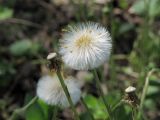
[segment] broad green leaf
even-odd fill
[[[95,108],[97,106],[97,102],[96,98],[91,95],[87,95],[87,97],[86,95],[84,99],[87,104],[88,107],[91,108]]]
[[[41,107],[38,102],[37,100],[36,102],[31,105],[26,111],[25,113],[25,117],[26,119],[24,120],[48,120],[44,118],[46,117],[45,116]],[[25,104],[28,104],[32,98],[28,93],[25,98]]]
[[[44,118],[47,120],[49,119],[50,107],[50,106],[45,103],[41,100],[39,98],[38,103],[42,110],[44,115]],[[52,109],[53,109],[53,108],[52,107]]]
[[[10,48],[10,52],[14,55],[19,55],[17,56],[22,55],[27,54],[27,53],[31,47],[32,45],[31,41],[27,40],[20,40],[22,41],[17,41],[12,44],[11,44]]]
[[[27,109],[26,114],[26,120],[46,120],[42,109],[41,108],[38,103],[36,103],[34,104]]]
[[[105,107],[103,103],[100,101],[102,100],[100,100],[95,97],[91,95],[87,95],[84,99],[84,100],[88,107],[91,111],[93,114],[95,119],[106,119],[108,117],[106,111],[105,112]]]
[[[84,99],[87,104],[88,107],[91,108],[97,108],[102,107],[104,106],[100,103],[102,102],[99,102],[97,98],[91,95],[87,95]],[[102,106],[99,106],[100,105]]]
[[[20,40],[22,41],[17,41],[12,44],[11,45],[9,48],[11,53],[16,56],[28,55],[32,54],[32,55],[37,53],[40,47],[40,45],[38,43],[32,42],[29,40]]]

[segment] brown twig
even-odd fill
[[[32,22],[27,20],[16,18],[11,18],[4,20],[0,20],[0,24],[4,24],[8,23],[15,24],[20,24],[30,26],[37,28],[41,28],[41,26],[39,24],[35,23]]]

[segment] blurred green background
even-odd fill
[[[69,24],[73,24],[78,22],[91,21],[98,22],[107,27],[111,34],[113,42],[113,48],[111,57],[109,63],[97,69],[102,82],[102,88],[106,94],[106,98],[111,106],[114,106],[117,102],[123,98],[125,88],[131,85],[135,86],[137,89],[137,94],[140,99],[147,74],[151,69],[160,68],[160,0],[81,0],[0,0],[0,120],[8,120],[12,112],[17,108],[24,106],[35,94],[37,81],[45,72],[47,68],[44,61],[49,52],[57,51],[58,47],[58,42],[64,28]],[[144,103],[143,116],[139,119],[150,120],[160,120],[160,72],[156,71],[151,75],[146,98]],[[93,75],[91,72],[87,72],[85,79],[85,84],[83,87],[83,93],[85,102],[93,114],[95,119],[100,120],[104,120],[107,118],[107,114],[103,111],[104,107],[97,93],[93,79]],[[39,100],[38,102],[31,106],[19,119],[32,120],[51,120],[52,107]],[[114,111],[117,120],[132,120],[131,109],[128,105],[122,105]],[[73,120],[72,116],[68,115],[72,112],[68,109],[63,110],[59,110],[57,117],[62,120]],[[89,120],[88,113],[84,108],[80,101],[77,106],[76,106],[82,120]],[[69,74],[71,74],[76,77],[79,72],[70,70]]]

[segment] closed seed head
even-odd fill
[[[137,91],[136,90],[136,88],[132,86],[130,86],[124,90],[126,91],[124,92],[129,93]]]

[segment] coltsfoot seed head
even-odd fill
[[[101,26],[100,24],[92,22],[88,22],[86,23],[82,23],[74,26],[70,26],[67,31],[68,32],[65,32],[60,42],[60,47],[59,52],[62,57],[63,60],[66,65],[73,69],[80,70],[86,70],[95,68],[103,64],[109,57],[111,52],[112,44],[110,35],[107,30],[107,29]]]
[[[61,107],[69,107],[69,104],[65,94],[63,90],[63,88],[62,88],[57,76],[56,75],[52,76],[47,75],[49,76],[44,76],[38,81],[37,88],[37,96],[45,102],[50,105],[57,105]],[[65,82],[65,83],[67,87],[70,94],[72,100],[75,105],[79,100],[81,95],[81,91],[79,87],[78,83],[76,83],[74,78],[73,77],[69,77],[63,81]]]

